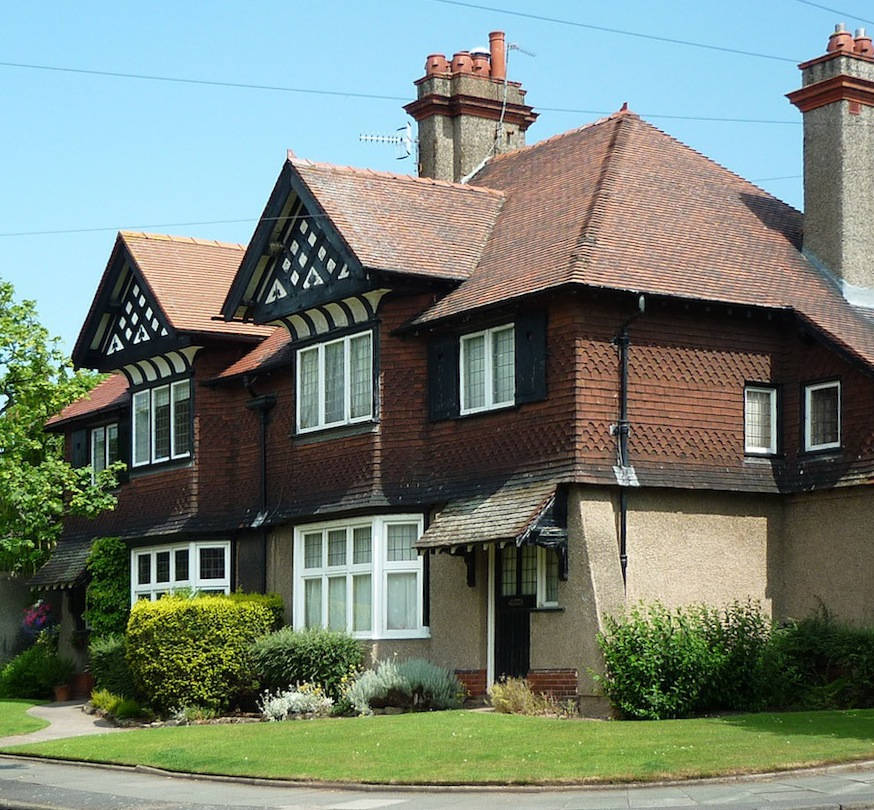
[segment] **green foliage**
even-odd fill
[[[52,697],[54,686],[68,683],[74,671],[74,663],[68,659],[60,657],[48,644],[37,643],[20,654],[6,665],[0,672],[0,698],[26,698],[43,699]]]
[[[874,628],[855,626],[838,621],[823,608],[818,612],[800,621],[788,623],[774,632],[768,658],[775,676],[771,680],[771,700],[774,704],[797,708],[821,709],[874,708]]]
[[[637,719],[660,719],[682,717],[718,710],[738,711],[758,708],[763,700],[763,690],[768,672],[766,652],[770,637],[770,624],[757,604],[736,602],[722,610],[701,605],[670,611],[659,603],[636,607],[620,621],[608,616],[605,620],[606,631],[598,636],[605,662],[605,675],[596,677],[604,692],[622,716]]]
[[[328,696],[335,700],[341,696],[343,679],[360,669],[363,660],[360,645],[355,639],[344,633],[316,629],[296,631],[288,626],[258,640],[252,645],[251,652],[256,674],[263,688],[272,691],[277,691],[297,683],[308,683],[320,685]]]
[[[73,469],[63,458],[63,436],[45,432],[43,426],[47,419],[90,391],[101,378],[90,371],[75,371],[60,349],[57,338],[50,338],[46,329],[38,323],[34,301],[15,302],[13,285],[0,279],[0,449],[0,569],[16,573],[32,573],[47,559],[60,533],[63,518],[68,515],[92,517],[114,506],[116,500],[110,491],[115,485],[116,465],[100,474],[92,484],[90,468]]]
[[[358,713],[367,714],[376,708],[395,707],[416,711],[437,710],[460,708],[465,692],[455,675],[449,670],[422,659],[410,659],[399,662],[388,660],[376,663],[373,668],[361,673],[349,687],[345,695]]]
[[[156,602],[140,601],[132,609],[127,631],[127,658],[136,688],[156,710],[166,712],[180,706],[199,706],[209,709],[223,709],[245,695],[251,695],[256,688],[249,648],[255,640],[269,631],[273,616],[265,605],[249,600],[235,600],[222,596],[205,596],[194,599],[166,596]]]
[[[272,621],[271,630],[279,630],[284,624],[284,603],[282,598],[279,594],[273,593],[264,594],[256,593],[245,593],[241,591],[233,593],[228,596],[232,601],[249,601],[264,605],[270,610],[272,617]]]
[[[99,538],[93,542],[88,556],[87,567],[91,578],[86,591],[86,603],[85,620],[94,635],[121,633],[125,631],[129,614],[130,563],[130,554],[124,542],[117,538]]]
[[[130,719],[147,717],[151,714],[139,704],[136,700],[113,693],[106,689],[100,689],[92,692],[90,699],[92,705],[98,710],[118,719]]]
[[[98,690],[104,690],[123,697],[135,697],[132,674],[126,658],[126,641],[124,636],[119,633],[115,633],[104,636],[93,638],[89,646],[90,669],[94,678],[95,686]]]
[[[489,691],[489,696],[495,711],[502,713],[519,714],[532,716],[548,714],[549,701],[541,694],[534,693],[524,678],[506,678],[493,684]]]

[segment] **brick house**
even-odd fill
[[[536,687],[591,696],[601,618],[641,599],[677,604],[756,598],[776,617],[805,614],[821,603],[848,619],[870,620],[874,609],[874,553],[868,538],[874,465],[874,321],[871,153],[874,148],[874,53],[870,39],[839,30],[823,56],[802,65],[803,87],[788,97],[804,113],[806,216],[653,127],[628,109],[526,148],[525,131],[537,118],[520,85],[506,80],[503,34],[492,34],[490,53],[430,55],[409,112],[419,125],[419,178],[319,164],[289,154],[248,247],[121,233],[74,351],[77,364],[118,373],[51,421],[47,429],[65,432],[73,461],[99,465],[122,457],[130,469],[115,512],[68,526],[57,552],[33,582],[66,590],[71,608],[81,590],[84,557],[94,536],[119,535],[131,544],[131,599],[154,598],[180,584],[207,590],[269,590],[283,594],[289,624],[348,629],[377,657],[418,654],[458,670],[475,694],[501,674],[527,675]]]

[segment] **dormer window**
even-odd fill
[[[515,340],[513,323],[463,336],[460,341],[460,369],[461,415],[513,405],[515,400]]]
[[[835,380],[805,386],[804,403],[805,411],[804,430],[805,451],[816,451],[841,448],[841,397],[840,382]]]
[[[745,453],[752,455],[772,455],[777,453],[777,390],[774,386],[756,385],[748,385],[744,392],[744,445]]]
[[[191,450],[191,395],[190,380],[184,380],[134,392],[132,399],[132,466],[136,467],[190,457]]]
[[[373,414],[373,366],[372,333],[368,331],[316,344],[298,351],[296,368],[297,380],[297,429],[300,433],[370,420]]]

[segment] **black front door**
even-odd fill
[[[536,605],[537,567],[536,546],[524,546],[520,548],[509,545],[497,550],[495,593],[496,610],[495,643],[495,657],[496,677],[526,677],[529,671],[530,645],[530,627],[529,612]]]

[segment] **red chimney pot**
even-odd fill
[[[869,57],[874,56],[874,44],[871,37],[866,35],[864,28],[861,28],[856,31],[856,36],[854,42],[854,53]]]
[[[425,73],[427,76],[449,73],[449,63],[444,54],[437,53],[426,56]]]
[[[472,59],[470,53],[467,51],[462,51],[453,55],[451,66],[452,73],[471,73],[473,69]]]
[[[844,24],[839,24],[835,26],[835,32],[830,36],[827,48],[827,52],[853,52],[854,46],[854,39],[852,34],[844,28]]]
[[[506,80],[506,52],[505,33],[501,31],[494,31],[489,33],[489,38],[491,58],[491,78],[502,81]]]

